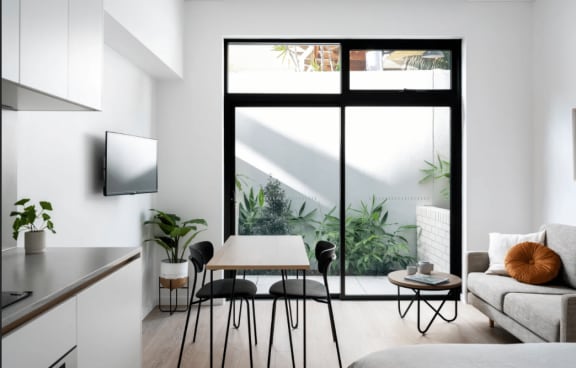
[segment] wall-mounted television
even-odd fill
[[[105,137],[104,180],[104,195],[107,196],[148,193],[158,192],[158,176],[157,149],[158,141],[155,139],[142,137],[115,132],[107,131]]]

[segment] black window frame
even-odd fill
[[[276,38],[248,39],[225,38],[224,43],[224,130],[224,240],[234,233],[235,215],[235,107],[339,107],[341,112],[340,171],[339,175],[340,197],[340,204],[345,203],[346,184],[345,179],[345,108],[356,106],[392,106],[399,107],[412,106],[416,107],[429,106],[451,108],[451,143],[450,154],[451,166],[450,189],[450,273],[461,276],[462,272],[462,137],[463,130],[462,103],[462,39],[361,39],[339,38],[306,38],[298,39]],[[260,93],[228,93],[228,44],[249,44],[259,43],[270,44],[341,44],[341,92],[332,94]],[[451,88],[436,90],[413,89],[383,90],[350,90],[349,67],[349,51],[358,49],[377,50],[387,49],[398,50],[447,50],[451,52]],[[382,295],[368,296],[346,295],[344,277],[341,277],[341,294],[345,299],[364,300],[396,299],[397,295],[391,296]],[[345,252],[344,229],[341,227],[341,252]],[[340,205],[340,218],[345,219],[345,206]],[[344,257],[340,257],[341,270],[344,270]]]

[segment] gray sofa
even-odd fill
[[[576,342],[576,226],[556,224],[542,226],[546,233],[546,245],[553,250],[560,256],[562,263],[560,274],[554,281],[544,285],[532,285],[519,282],[510,277],[484,274],[489,265],[488,252],[468,252],[467,257],[468,263],[467,286],[467,294],[468,302],[489,317],[491,325],[496,323],[524,342]]]
[[[576,344],[548,343],[539,343],[537,344],[426,344],[391,347],[377,352],[372,353],[353,362],[348,368],[461,368],[465,367],[484,368],[506,367],[537,368],[565,368],[573,366],[576,359]]]

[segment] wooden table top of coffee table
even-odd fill
[[[437,285],[431,285],[419,282],[404,279],[407,274],[406,270],[398,270],[388,274],[388,278],[391,283],[395,285],[403,287],[412,289],[425,290],[446,290],[453,289],[457,288],[461,286],[461,278],[457,276],[448,273],[438,272],[433,271],[429,276],[443,277],[448,279],[448,281]]]

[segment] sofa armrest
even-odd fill
[[[561,303],[560,333],[560,342],[576,342],[576,294],[568,294],[562,296]]]
[[[485,272],[489,267],[489,259],[488,252],[484,251],[472,251],[467,253],[467,265],[468,269],[467,270],[468,273],[475,272]]]

